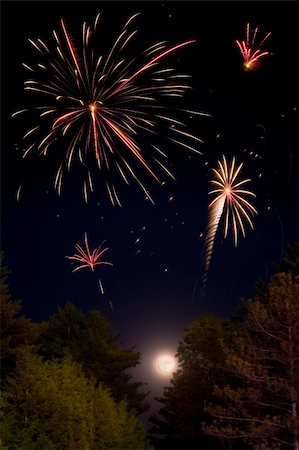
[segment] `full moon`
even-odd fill
[[[161,355],[157,358],[156,362],[156,366],[160,374],[167,375],[171,374],[175,369],[176,367],[176,362],[174,357],[170,355]]]

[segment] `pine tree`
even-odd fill
[[[157,448],[206,448],[221,448],[221,441],[204,434],[202,424],[211,422],[211,415],[205,411],[205,401],[213,399],[213,387],[215,383],[223,384],[229,377],[225,364],[225,356],[222,350],[221,342],[231,342],[236,325],[232,322],[219,319],[212,316],[199,318],[192,326],[186,328],[184,336],[178,347],[177,356],[179,363],[179,369],[173,376],[170,385],[164,389],[163,397],[158,400],[162,405],[157,416],[150,418],[155,427],[150,431],[156,436],[164,435],[164,440],[152,438]]]
[[[256,298],[248,303],[246,315],[246,333],[235,338],[235,348],[223,345],[223,349],[226,356],[226,363],[231,371],[239,380],[239,385],[229,383],[226,387],[215,386],[215,394],[219,400],[218,404],[211,404],[206,410],[214,416],[214,424],[206,426],[206,432],[217,437],[230,440],[240,440],[257,449],[292,449],[299,450],[299,417],[299,276],[283,273],[279,273],[272,278],[268,286],[266,295],[262,299]]]
[[[0,292],[0,317],[1,353],[1,381],[2,383],[14,368],[17,355],[22,348],[27,345],[32,346],[36,340],[38,333],[38,326],[30,321],[31,320],[20,315],[20,313],[22,308],[21,301],[13,301],[11,298],[7,282],[9,272],[6,266],[3,266],[3,256],[1,253]]]
[[[137,391],[144,384],[140,382],[131,382],[131,375],[125,373],[126,369],[134,367],[140,363],[140,354],[133,349],[124,350],[120,348],[117,337],[112,334],[109,324],[98,311],[92,311],[88,314],[84,314],[71,303],[67,303],[64,308],[58,307],[57,312],[53,314],[45,324],[39,340],[41,347],[41,354],[48,358],[62,358],[68,355],[81,364],[86,375],[109,388],[114,399],[118,401],[126,400],[130,408],[139,414],[148,409],[149,405],[144,401],[147,394]]]
[[[43,361],[40,356],[24,350],[18,355],[16,368],[12,377],[7,381],[2,400],[3,419],[2,424],[2,435],[3,445],[11,449],[44,449],[77,450],[116,449],[143,449],[147,448],[144,426],[140,425],[134,415],[128,411],[126,403],[116,404],[105,387],[100,386],[96,387],[84,374],[80,365],[67,357],[59,361]]]
[[[286,251],[284,253],[282,260],[279,264],[277,264],[277,272],[291,273],[294,275],[299,275],[299,242],[296,242],[292,244],[288,244]]]

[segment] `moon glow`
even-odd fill
[[[174,357],[170,355],[165,354],[159,356],[156,361],[156,367],[159,373],[163,375],[169,375],[175,370],[176,366],[176,362]]]

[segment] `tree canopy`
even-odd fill
[[[48,358],[63,358],[68,355],[81,364],[86,375],[109,388],[112,395],[117,401],[126,400],[130,408],[139,413],[149,409],[144,400],[147,394],[137,391],[144,383],[140,382],[131,382],[131,376],[125,372],[140,363],[140,353],[131,348],[127,350],[120,348],[117,337],[113,335],[109,324],[98,311],[92,311],[87,315],[68,302],[63,308],[59,306],[57,310],[44,325],[39,340],[41,354]]]
[[[179,366],[159,401],[161,406],[157,414],[150,419],[153,425],[151,436],[156,448],[213,449],[227,448],[263,450],[299,449],[299,245],[289,246],[278,267],[280,271],[267,282],[258,283],[254,298],[244,302],[235,315],[225,320],[211,316],[201,317],[187,328],[177,350]],[[1,447],[6,450],[23,448],[38,449],[148,449],[145,429],[137,420],[136,415],[146,409],[145,393],[137,391],[143,382],[133,382],[126,371],[140,363],[140,354],[134,348],[123,349],[105,318],[97,310],[85,314],[70,303],[60,308],[43,324],[35,324],[21,315],[21,302],[11,300],[7,282],[8,270],[1,266],[1,380],[2,384],[1,417],[2,432]]]
[[[267,284],[265,280],[257,286],[255,297],[243,303],[236,313],[229,319],[223,320],[212,316],[202,317],[186,329],[184,336],[178,347],[177,353],[179,368],[159,400],[161,407],[157,415],[151,418],[153,438],[157,448],[211,448],[290,449],[299,450],[299,316],[299,247],[297,243],[288,247],[282,260],[276,267],[281,271],[274,275]]]
[[[16,358],[18,354],[24,346],[32,346],[36,340],[39,328],[37,324],[32,323],[30,319],[26,318],[20,314],[22,308],[21,301],[13,301],[11,298],[7,281],[9,273],[7,267],[2,264],[3,255],[1,255],[0,288],[0,325],[1,347],[1,362],[0,366],[1,370],[1,381],[2,383],[15,367]]]
[[[234,348],[223,345],[223,349],[229,369],[241,383],[237,387],[234,383],[223,386],[215,386],[214,392],[217,398],[221,400],[221,404],[213,403],[206,409],[214,418],[214,423],[206,427],[207,432],[222,438],[232,440],[242,440],[255,449],[266,448],[290,448],[299,449],[299,440],[298,436],[299,424],[298,412],[299,406],[299,276],[284,273],[279,273],[272,278],[268,286],[266,298],[261,301],[258,297],[247,303],[247,314],[246,333],[237,337],[238,345]]]
[[[1,379],[2,385],[1,408],[1,449],[81,449],[148,449],[145,427],[137,420],[137,413],[146,408],[144,401],[146,394],[136,390],[143,383],[132,383],[130,377],[125,371],[139,363],[140,354],[133,349],[125,350],[121,349],[117,339],[112,333],[108,322],[96,311],[84,314],[71,304],[67,304],[64,308],[58,307],[58,311],[42,324],[36,324],[21,315],[21,302],[11,299],[7,282],[8,270],[1,265]]]
[[[147,448],[145,428],[138,423],[134,414],[128,411],[126,402],[115,403],[107,389],[102,386],[95,386],[84,374],[80,365],[74,362],[68,357],[61,360],[45,361],[38,355],[24,351],[19,354],[14,375],[6,382],[6,390],[3,395],[2,406],[3,412],[2,423],[3,431],[2,436],[3,444],[12,449],[28,448],[33,449],[94,449]]]
[[[161,440],[153,440],[158,448],[222,448],[221,441],[216,438],[212,439],[204,435],[202,423],[209,421],[210,415],[206,413],[205,408],[206,401],[213,399],[213,388],[215,382],[222,383],[230,376],[226,369],[225,358],[221,345],[222,340],[231,342],[234,332],[235,324],[228,321],[224,321],[211,316],[199,318],[192,326],[186,328],[184,336],[178,347],[177,356],[179,363],[179,369],[174,375],[169,386],[164,389],[164,396],[158,400],[163,405],[156,416],[150,418],[154,426],[151,433],[166,436],[163,443]]]

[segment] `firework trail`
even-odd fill
[[[72,256],[66,256],[66,258],[72,261],[75,261],[80,264],[80,265],[73,270],[74,273],[81,269],[85,268],[90,267],[92,271],[94,271],[94,267],[98,265],[108,265],[112,266],[113,264],[109,262],[104,261],[100,261],[100,259],[105,252],[110,248],[100,249],[105,241],[96,249],[91,252],[89,246],[88,242],[87,233],[85,233],[84,237],[85,249],[77,243],[75,247],[78,253],[77,255],[76,253]]]
[[[57,150],[60,139],[65,142],[61,161],[54,179],[55,188],[60,196],[65,171],[70,171],[75,159],[83,165],[86,174],[83,181],[83,194],[87,203],[89,193],[94,191],[94,170],[99,169],[101,173],[100,180],[104,179],[109,199],[113,205],[122,206],[111,177],[115,172],[127,185],[131,179],[135,180],[148,199],[154,202],[145,186],[135,173],[135,165],[141,165],[150,176],[160,183],[158,171],[170,177],[174,177],[165,164],[166,154],[151,140],[164,137],[181,146],[196,153],[201,154],[196,147],[202,140],[188,132],[182,119],[173,117],[173,105],[165,105],[164,99],[181,98],[190,87],[186,82],[188,75],[178,74],[171,68],[160,68],[160,63],[170,54],[194,42],[192,39],[169,47],[164,40],[153,45],[133,59],[126,58],[125,51],[138,30],[130,30],[131,22],[139,14],[135,14],[128,20],[106,56],[99,53],[97,32],[100,15],[96,15],[93,25],[83,24],[81,44],[71,38],[63,18],[60,32],[53,31],[56,46],[48,46],[40,39],[29,41],[41,58],[41,62],[32,66],[23,62],[23,66],[37,79],[30,79],[25,82],[25,90],[48,99],[49,104],[37,106],[34,110],[38,112],[38,124],[26,132],[24,136],[25,148],[23,157],[37,149],[39,154],[46,155],[54,146]],[[192,114],[209,116],[197,111],[178,110],[183,116]],[[23,108],[12,115],[16,116],[30,110]],[[148,144],[140,143],[143,133],[145,140]]]
[[[225,197],[222,197],[216,201],[214,205],[214,208],[209,210],[209,214],[208,223],[209,223],[205,243],[206,252],[205,259],[205,271],[203,281],[205,287],[205,285],[207,280],[207,276],[210,265],[211,260],[214,246],[215,237],[218,227],[221,216],[222,215],[225,202]]]
[[[112,301],[110,300],[108,301],[110,309],[113,311],[114,311],[114,307]]]
[[[20,198],[21,191],[22,187],[22,183],[21,183],[18,188],[17,190],[16,197],[17,202],[19,202]]]
[[[103,285],[100,279],[99,278],[98,282],[100,290],[100,292],[103,296],[104,294],[104,290]]]
[[[205,243],[205,270],[203,280],[203,285],[206,285],[208,271],[210,266],[214,245],[216,235],[221,217],[225,212],[224,239],[227,235],[230,227],[232,230],[235,247],[238,243],[238,235],[240,231],[245,238],[245,231],[244,222],[247,221],[253,230],[253,224],[250,217],[257,213],[256,209],[250,204],[246,198],[248,196],[256,197],[254,193],[242,187],[250,181],[250,179],[245,179],[237,182],[237,180],[242,168],[243,163],[236,167],[236,162],[234,157],[229,167],[223,154],[223,160],[218,162],[218,170],[212,168],[215,178],[210,183],[217,187],[208,193],[211,195],[216,195],[209,205],[209,213],[208,228]]]
[[[255,31],[250,30],[250,25],[248,22],[246,25],[246,36],[245,40],[236,40],[236,43],[242,55],[243,59],[243,65],[245,70],[252,70],[256,68],[259,60],[270,53],[267,51],[263,51],[261,48],[264,43],[272,33],[270,32],[264,37],[260,43],[256,43],[256,39],[258,31],[258,27],[253,30]]]

